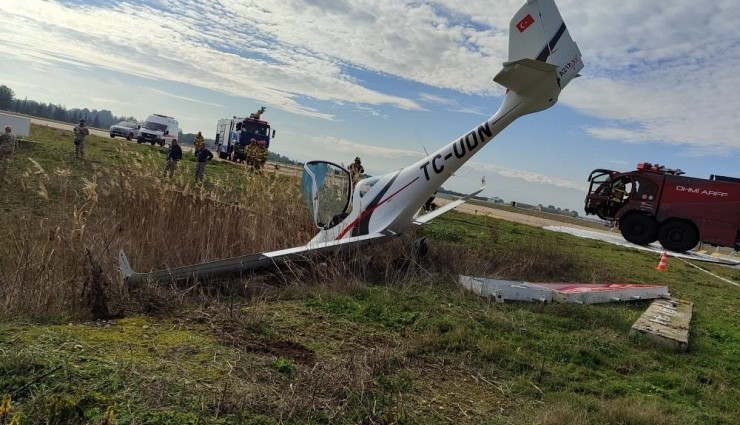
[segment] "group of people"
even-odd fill
[[[252,138],[246,150],[246,160],[248,165],[251,165],[253,170],[259,170],[263,169],[266,162],[269,156],[269,152],[266,146],[266,142],[263,140],[258,141],[254,138]]]
[[[269,153],[265,141],[258,141],[254,138],[252,138],[242,158],[246,160],[247,164],[251,165],[253,170],[261,170],[268,159]],[[214,156],[212,152],[206,148],[204,137],[200,130],[194,140],[195,149],[194,154],[196,159],[195,180],[202,181],[205,174],[205,163],[212,160]],[[172,177],[179,161],[182,160],[182,149],[174,138],[170,144],[166,159],[165,171],[164,172],[165,177]],[[237,150],[234,155],[238,155],[242,153]],[[244,151],[243,145],[241,150]]]
[[[199,131],[194,140],[194,144],[195,148],[194,155],[196,159],[195,178],[196,181],[203,181],[205,173],[205,166],[206,162],[212,160],[214,155],[211,151],[207,149],[204,138],[201,132]],[[165,177],[172,177],[177,167],[178,162],[183,158],[182,148],[179,145],[176,139],[172,139],[170,143],[166,158],[166,163],[164,173]]]
[[[251,166],[253,170],[259,170],[263,168],[269,156],[269,151],[267,147],[266,141],[262,140],[258,141],[253,137],[247,145],[237,141],[234,145],[233,159],[235,162],[244,163]]]
[[[4,177],[5,170],[7,169],[8,163],[14,152],[17,144],[17,137],[13,134],[11,126],[7,125],[4,127],[4,131],[0,136],[0,177]],[[74,136],[73,141],[75,148],[75,158],[84,159],[84,154],[85,140],[86,136],[90,134],[84,119],[81,119],[73,129]]]

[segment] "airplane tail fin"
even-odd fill
[[[572,39],[555,3],[554,0],[528,0],[515,15],[510,22],[509,39],[509,52],[508,61],[505,65],[525,59],[529,59],[554,65],[558,84],[561,90],[575,77],[583,66],[580,52],[577,45]]]
[[[553,0],[530,0],[514,15],[509,26],[509,60],[504,63],[504,68],[494,77],[494,81],[515,92],[522,94],[528,90],[545,91],[556,99],[561,90],[574,78],[583,67],[580,50],[571,37]]]

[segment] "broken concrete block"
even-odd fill
[[[641,334],[656,345],[675,352],[686,352],[688,348],[688,337],[693,305],[691,302],[671,298],[654,301],[650,306],[632,326],[630,334]]]

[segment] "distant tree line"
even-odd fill
[[[268,160],[275,162],[294,165],[299,165],[299,162],[293,160],[285,156],[278,154],[274,152],[269,152],[268,155]]]
[[[80,119],[84,119],[91,127],[108,129],[107,128],[121,121],[128,121],[139,122],[134,117],[115,116],[110,110],[91,110],[87,108],[80,109],[76,108],[68,109],[61,105],[49,104],[26,99],[16,99],[14,91],[10,88],[4,85],[0,85],[0,110],[4,110],[53,120],[72,123],[76,124]]]

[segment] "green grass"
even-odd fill
[[[69,286],[64,303],[49,301],[48,308],[7,315],[0,325],[0,395],[10,395],[12,404],[6,423],[17,413],[21,423],[77,424],[102,423],[109,408],[121,424],[419,423],[562,424],[732,424],[740,417],[740,319],[737,313],[740,290],[671,258],[665,273],[655,271],[659,256],[495,219],[451,212],[404,239],[368,249],[373,259],[366,268],[340,263],[281,277],[255,277],[211,287],[170,288],[147,287],[131,292],[121,286],[113,267],[119,239],[110,238],[111,249],[95,251],[106,267],[110,308],[123,311],[126,317],[110,321],[86,321],[81,286]],[[32,126],[31,142],[22,143],[13,165],[13,185],[1,187],[0,219],[13,225],[0,232],[4,257],[19,258],[25,251],[8,248],[30,246],[23,234],[33,235],[37,244],[47,243],[31,227],[43,223],[77,223],[75,215],[91,202],[88,182],[97,182],[100,199],[90,213],[82,242],[106,232],[92,218],[102,216],[137,218],[107,209],[121,174],[163,167],[163,154],[159,148],[93,137],[87,147],[88,161],[74,161],[70,133]],[[594,305],[496,304],[461,290],[456,283],[458,273],[533,281],[624,282],[668,285],[675,296],[695,303],[688,354],[661,352],[641,337],[628,337],[630,327],[650,303],[646,302]],[[243,202],[240,194],[259,181],[268,188],[286,188],[295,182],[268,175],[257,181],[230,163],[211,163],[203,186],[191,184],[193,163],[185,160],[177,184],[164,190],[182,190],[206,213],[226,202]],[[430,236],[430,252],[417,269],[398,274],[387,265],[406,250],[407,240],[421,235]],[[724,278],[740,280],[740,271],[714,265],[701,265]],[[162,185],[161,180],[138,177],[136,193],[150,194],[148,185]],[[300,209],[274,194],[295,221]],[[215,235],[213,243],[235,243],[225,235]],[[82,265],[68,274],[88,273]],[[71,268],[72,259],[56,267]],[[52,179],[65,179],[68,184],[54,184]]]

